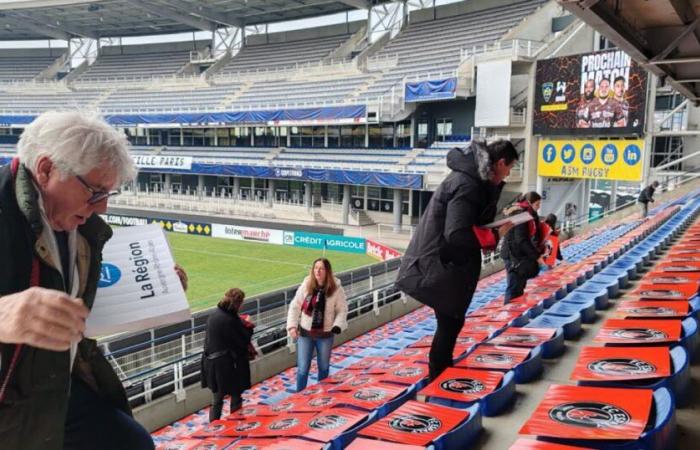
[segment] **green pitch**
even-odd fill
[[[193,310],[201,310],[215,305],[228,288],[239,287],[250,297],[262,293],[291,286],[297,286],[308,273],[312,262],[323,254],[321,250],[215,238],[174,233],[166,233],[176,261],[184,267],[189,277],[188,300]],[[367,255],[330,251],[326,251],[326,257],[331,261],[334,272],[340,272],[378,262]]]

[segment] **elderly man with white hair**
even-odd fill
[[[93,303],[100,273],[102,248],[113,232],[97,215],[106,211],[108,198],[119,193],[119,186],[133,179],[137,171],[128,153],[128,143],[124,135],[95,115],[76,112],[48,112],[39,116],[24,131],[18,145],[18,157],[0,169],[0,446],[4,449],[153,449],[153,443],[147,431],[133,419],[122,384],[92,339],[83,339],[86,319]]]

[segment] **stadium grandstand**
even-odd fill
[[[122,381],[136,419],[150,431],[157,449],[507,449],[695,449],[700,435],[697,428],[700,295],[700,140],[700,41],[697,0],[228,0],[13,0],[0,2],[0,166],[11,162],[24,128],[43,112],[53,110],[97,111],[127,136],[139,176],[111,200],[103,218],[115,228],[158,223],[165,229],[175,260],[189,272],[189,320],[99,338],[99,346]],[[498,251],[484,253],[481,278],[454,354],[455,366],[437,380],[428,380],[427,354],[437,325],[432,310],[397,290],[394,284],[403,253],[434,192],[449,173],[446,158],[451,148],[509,139],[521,155],[500,196],[499,212],[523,192],[535,190],[543,195],[541,215],[556,214],[563,226],[562,263],[530,280],[524,297],[504,305],[505,273]],[[296,347],[285,322],[289,305],[312,260],[328,255],[348,295],[348,328],[335,338],[329,379],[318,382],[314,363],[308,388],[295,393]],[[244,409],[231,413],[227,400],[221,422],[208,423],[211,392],[200,387],[202,355],[207,318],[225,290],[236,285],[249,294],[241,311],[257,324],[252,342],[259,354],[250,364],[254,386],[244,394]],[[640,217],[636,198],[653,180],[661,183],[647,219]]]

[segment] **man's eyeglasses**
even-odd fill
[[[86,202],[91,205],[98,203],[112,196],[118,195],[122,192],[118,190],[107,191],[101,190],[96,190],[89,185],[81,176],[75,175],[79,182],[90,192],[91,196]]]

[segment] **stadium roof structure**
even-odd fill
[[[696,104],[700,102],[700,0],[558,0],[564,7],[613,42],[649,71],[665,79],[667,83]]]
[[[65,40],[76,37],[90,38],[127,37],[197,31],[211,31],[223,27],[238,27],[309,18],[324,15],[368,8],[378,4],[387,3],[391,0],[98,0],[5,0],[0,3],[0,41],[46,39]]]

